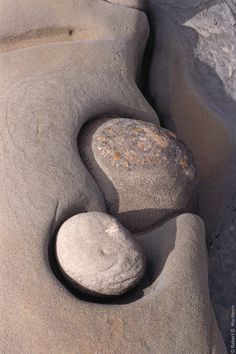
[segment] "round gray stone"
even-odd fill
[[[61,227],[58,233],[56,241],[56,254],[59,266],[61,270],[69,282],[83,292],[92,294],[96,296],[110,296],[119,295],[124,293],[135,286],[142,277],[145,270],[145,258],[139,246],[128,231],[115,219],[111,216],[107,214],[99,212],[89,212],[76,215],[67,220]]]
[[[132,232],[145,230],[178,213],[195,211],[197,178],[192,154],[189,148],[170,131],[156,126],[152,123],[123,118],[97,120],[88,124],[83,128],[79,140],[79,150],[84,163],[95,179],[103,195],[109,213],[118,218],[120,222]]]

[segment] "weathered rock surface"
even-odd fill
[[[175,131],[178,136],[190,147],[194,155],[200,176],[200,214],[203,218],[206,225],[209,250],[209,262],[211,291],[217,315],[225,340],[229,341],[230,331],[229,331],[231,307],[235,302],[236,285],[234,280],[236,239],[233,235],[235,220],[236,191],[235,187],[236,165],[236,127],[235,123],[236,107],[236,29],[235,25],[236,13],[235,2],[230,0],[189,1],[175,0],[150,0],[149,18],[151,25],[152,40],[151,67],[149,79],[149,87],[153,102],[163,120],[164,126]]]
[[[148,294],[139,299],[132,298],[126,305],[96,305],[82,301],[69,292],[53,274],[52,269],[55,273],[53,236],[60,225],[71,216],[86,211],[107,211],[99,188],[80,159],[77,148],[77,136],[83,124],[94,117],[123,116],[158,123],[158,118],[137,87],[139,67],[149,31],[147,17],[142,11],[97,0],[76,0],[26,1],[0,0],[0,147],[1,151],[0,168],[0,244],[0,276],[1,280],[0,301],[0,352],[10,354],[57,354],[154,353],[224,353],[209,301],[206,266],[206,258],[202,223],[194,216],[185,216],[173,220],[154,234],[150,249],[156,254],[149,260],[158,273],[152,275],[153,285]],[[148,239],[146,234],[144,243],[148,245]],[[157,247],[154,252],[155,239]]]
[[[79,137],[79,151],[83,161],[94,177],[103,195],[108,212],[118,218],[120,222],[133,232],[145,230],[178,213],[189,211],[193,211],[197,203],[196,191],[197,179],[192,153],[174,134],[151,123],[129,119],[112,119],[98,120],[87,125]]]
[[[141,10],[145,10],[147,7],[147,1],[145,0],[105,0],[105,1],[118,5],[127,6],[133,8],[139,9]]]
[[[145,257],[139,246],[134,240],[129,232],[119,223],[114,218],[107,214],[99,212],[90,212],[76,215],[66,221],[61,227],[58,233],[56,243],[56,255],[61,269],[67,280],[80,290],[98,296],[120,295],[126,292],[135,286],[142,277],[145,271]]]

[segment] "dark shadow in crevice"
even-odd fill
[[[164,128],[165,117],[161,111],[155,103],[149,91],[149,82],[148,78],[154,50],[156,35],[155,27],[152,14],[152,12],[149,7],[146,12],[147,17],[148,19],[150,30],[149,38],[144,52],[141,69],[140,82],[139,88],[144,97],[146,98],[149,103],[154,109],[157,114],[161,124]]]

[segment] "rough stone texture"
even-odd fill
[[[0,264],[1,280],[0,303],[0,352],[10,354],[42,354],[75,353],[84,354],[141,353],[224,353],[209,300],[206,267],[206,258],[202,224],[195,216],[185,216],[175,219],[159,230],[154,238],[158,242],[152,264],[157,263],[156,281],[150,292],[137,301],[133,298],[130,303],[111,306],[99,305],[83,302],[66,289],[54,275],[51,269],[56,273],[54,257],[54,235],[60,225],[74,214],[89,211],[105,211],[104,201],[96,184],[80,159],[77,148],[77,137],[82,125],[91,118],[117,115],[158,123],[158,117],[137,88],[138,74],[143,51],[149,31],[147,18],[142,11],[97,0],[74,0],[28,1],[0,0],[0,117],[1,121],[0,140],[1,155],[0,162],[0,243]]]
[[[236,163],[235,159],[236,153],[235,125],[236,105],[236,8],[235,1],[229,0],[192,0],[188,1],[176,0],[150,0],[149,20],[151,24],[152,43],[150,76],[148,81],[150,97],[162,120],[164,126],[175,131],[180,138],[192,149],[200,176],[201,185],[200,202],[200,213],[206,224],[209,253],[210,284],[212,297],[217,316],[225,340],[229,345],[230,329],[230,318],[231,306],[235,303],[236,285],[235,278],[236,260],[235,256],[236,240],[234,231],[235,223],[236,188],[235,190]]]
[[[60,267],[66,278],[73,286],[77,287],[80,291],[90,293],[96,296],[120,295],[126,292],[135,286],[142,277],[145,270],[145,258],[139,246],[134,240],[130,233],[115,219],[107,214],[99,212],[90,212],[78,214],[67,220],[61,227],[57,235],[56,246],[56,254]]]
[[[88,169],[94,177],[103,195],[108,212],[118,218],[120,222],[132,232],[141,231],[161,223],[167,218],[182,212],[193,211],[197,204],[197,198],[196,194],[197,180],[193,157],[190,150],[168,130],[160,128],[151,123],[124,118],[100,120],[90,123],[85,127],[79,137],[79,150],[81,157]]]

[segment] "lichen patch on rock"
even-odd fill
[[[165,155],[169,151],[162,152],[166,149],[169,149],[171,154],[175,153],[174,146],[178,141],[175,135],[167,130],[158,127],[151,123],[129,119],[114,119],[102,125],[95,134],[96,148],[104,158],[109,159],[114,166],[118,167],[122,167],[130,169],[141,168],[146,168],[148,169],[158,167],[159,159],[165,159]]]
[[[132,232],[141,231],[161,222],[167,217],[181,211],[193,211],[192,205],[196,205],[196,172],[192,154],[189,148],[171,132],[148,122],[124,118],[114,118],[101,121],[93,122],[87,126],[80,137],[79,149],[83,160],[94,177],[102,192],[109,213],[115,216]]]

